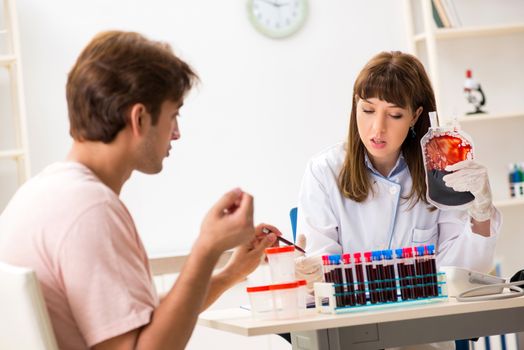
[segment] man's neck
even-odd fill
[[[107,144],[100,142],[85,141],[81,142],[75,140],[67,157],[67,160],[81,163],[90,169],[103,183],[114,191],[118,196],[124,184],[130,176],[133,170],[133,167],[125,152],[121,151],[122,147],[118,147],[114,142]]]

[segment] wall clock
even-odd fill
[[[247,7],[249,19],[255,28],[261,33],[272,38],[282,38],[287,37],[297,32],[304,25],[308,12],[308,5],[307,0],[248,0]]]

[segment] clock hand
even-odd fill
[[[275,0],[277,1],[273,4],[277,7],[281,7],[285,6],[290,5],[289,1],[288,3],[279,3],[278,0]]]
[[[278,3],[267,0],[258,0],[260,1],[271,5],[275,7],[278,7],[279,5]]]

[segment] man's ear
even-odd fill
[[[137,136],[142,135],[147,117],[147,111],[144,105],[140,103],[137,103],[132,106],[129,113],[129,125],[133,134]]]

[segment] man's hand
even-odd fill
[[[311,256],[307,257],[301,252],[299,257],[295,258],[295,272],[297,280],[306,280],[307,284],[307,289],[310,294],[313,292],[313,284],[316,282],[323,282],[323,276],[322,261],[321,256]],[[296,244],[298,246],[305,250],[306,246],[306,237],[301,233],[298,237]]]
[[[198,240],[200,245],[206,247],[215,253],[220,254],[224,251],[249,242],[255,238],[255,230],[253,224],[253,197],[239,189],[234,189],[223,196],[210,210],[204,219],[201,226],[201,232]]]
[[[256,235],[254,239],[237,247],[227,264],[219,273],[213,276],[208,294],[202,308],[203,311],[212,304],[225,291],[230,288],[235,284],[239,282],[256,269],[265,255],[265,248],[278,244],[276,239],[277,235],[281,235],[280,231],[276,228],[270,225],[262,224],[255,229]],[[265,235],[261,230],[266,227],[275,232]]]
[[[232,256],[224,268],[223,273],[227,274],[232,279],[233,283],[237,283],[253,272],[259,265],[265,256],[265,249],[274,245],[278,245],[277,236],[282,235],[280,231],[276,227],[266,224],[259,224],[255,230],[255,238],[250,242],[243,244],[236,248]],[[264,227],[268,228],[273,232],[269,234],[262,233],[262,230]]]

